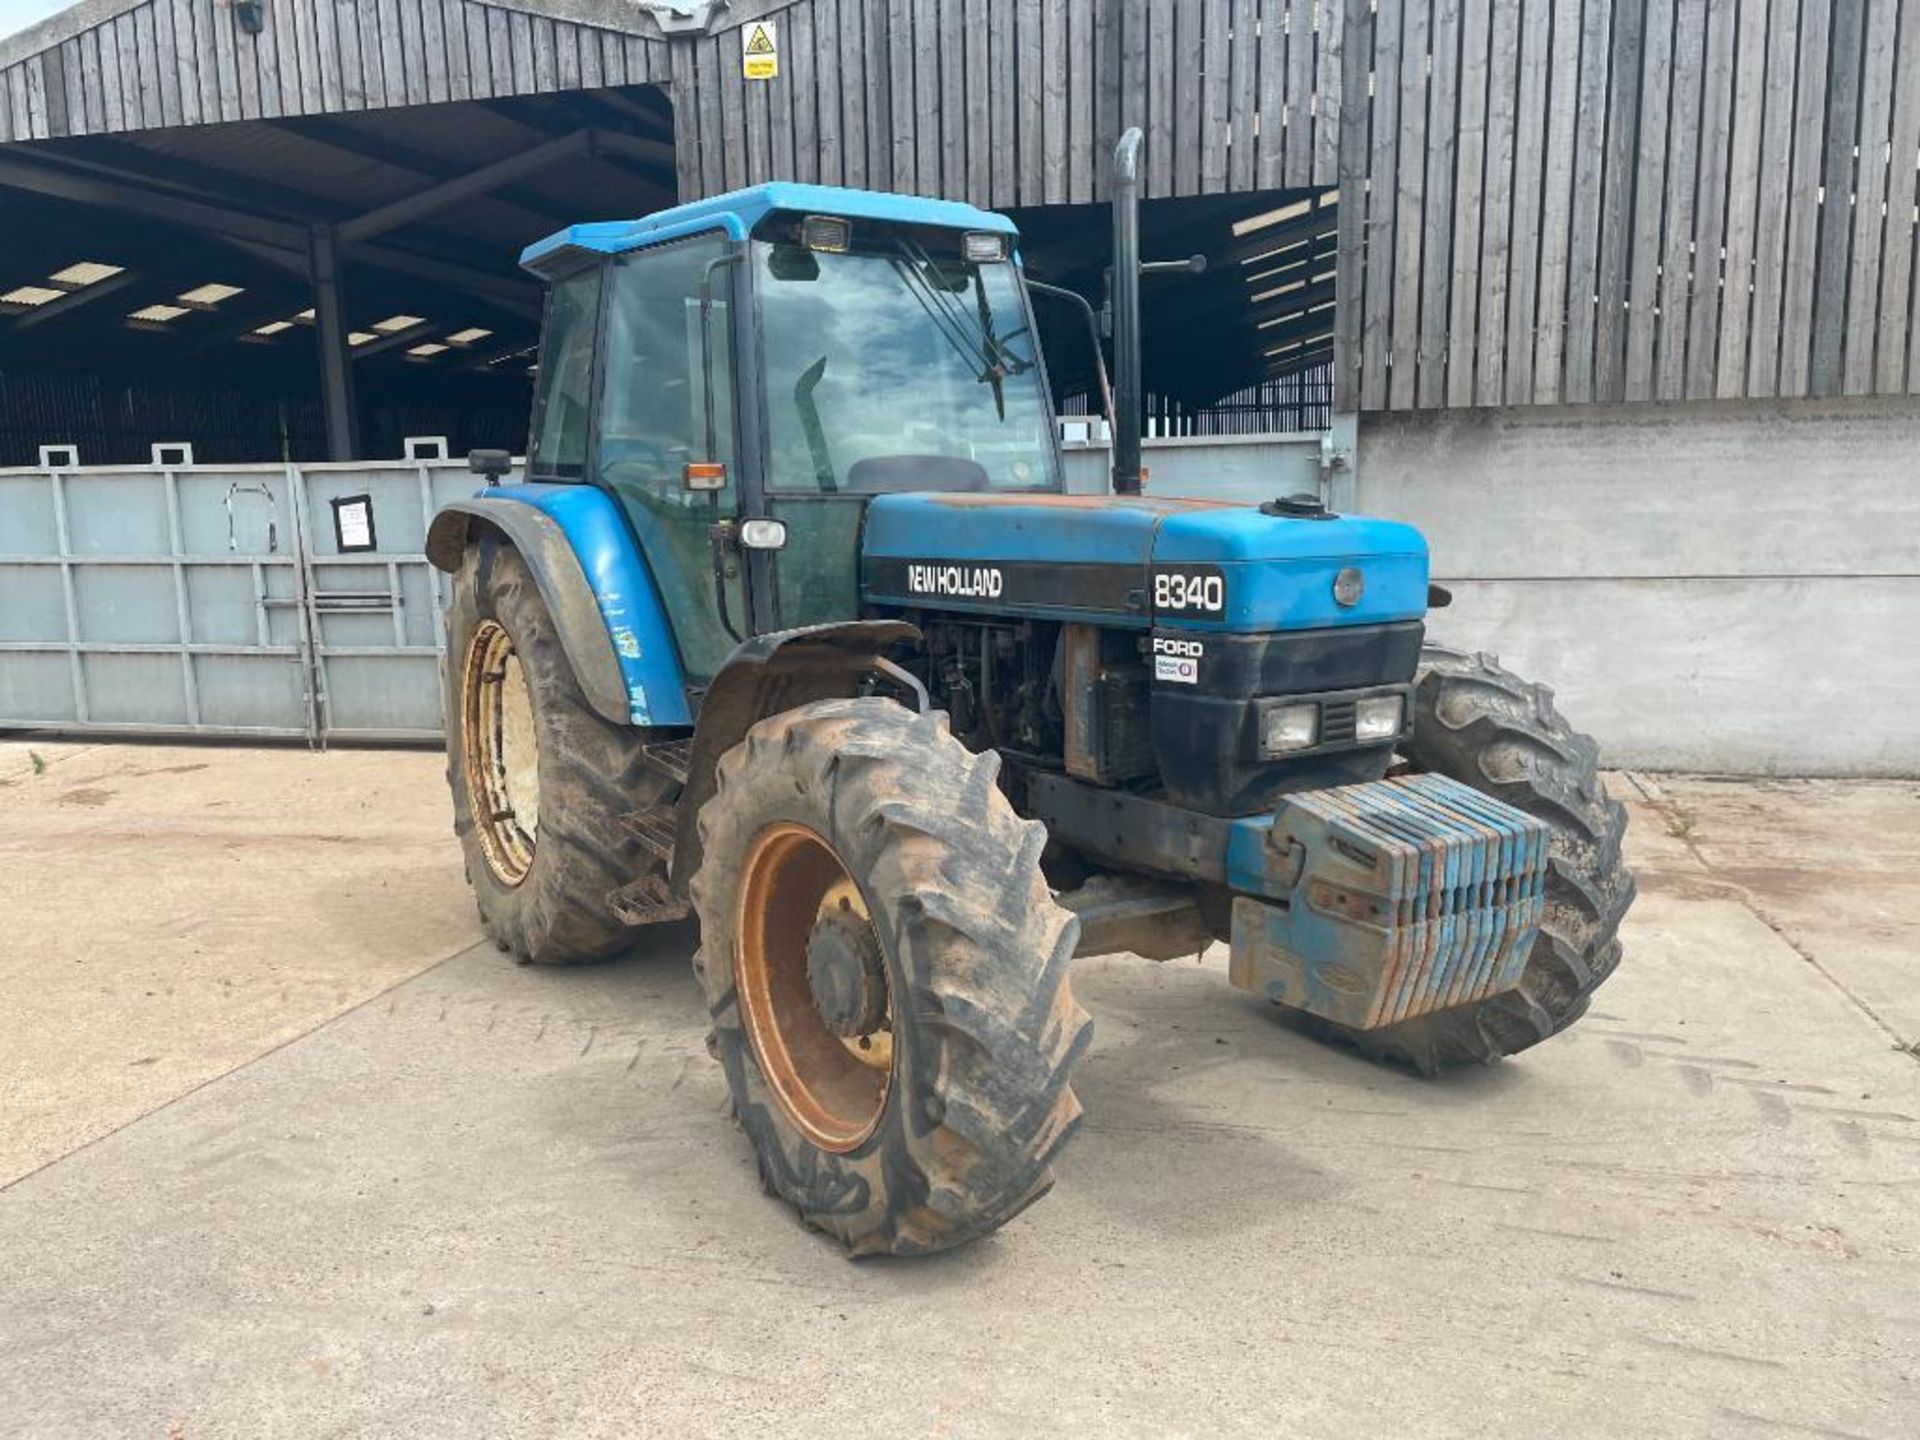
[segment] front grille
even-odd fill
[[[1318,743],[1323,746],[1342,745],[1353,741],[1356,731],[1356,703],[1350,699],[1325,703],[1321,709],[1320,733]]]

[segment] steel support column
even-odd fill
[[[356,409],[351,362],[341,291],[337,237],[331,226],[315,225],[309,233],[309,272],[312,283],[326,432],[329,459],[342,462],[359,458]]]

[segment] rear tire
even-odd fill
[[[1607,795],[1598,773],[1598,746],[1560,715],[1546,686],[1525,682],[1489,657],[1430,645],[1424,649],[1415,682],[1413,737],[1402,752],[1415,771],[1441,773],[1545,821],[1551,828],[1545,916],[1518,988],[1473,1005],[1430,1013],[1381,1030],[1361,1032],[1317,1022],[1368,1053],[1401,1062],[1428,1074],[1469,1062],[1487,1063],[1528,1048],[1568,1027],[1586,1011],[1593,991],[1614,971],[1622,954],[1617,930],[1635,895],[1635,882],[1621,859],[1626,809]]]
[[[653,732],[607,722],[592,709],[581,690],[531,573],[518,551],[494,534],[482,533],[468,549],[455,581],[448,619],[447,686],[448,770],[455,820],[483,925],[493,941],[525,963],[566,964],[607,959],[631,947],[637,932],[617,918],[607,902],[610,892],[638,874],[649,858],[622,828],[622,817],[661,798],[671,783],[644,764],[640,752]],[[503,702],[485,690],[489,663],[517,664],[530,710],[536,784],[526,786],[538,815],[533,833],[493,809],[512,786],[497,774],[501,737],[517,727],[489,719]]]
[[[692,886],[703,942],[696,962],[714,1024],[709,1044],[725,1069],[736,1115],[756,1150],[762,1182],[854,1255],[927,1253],[955,1247],[1004,1223],[1052,1187],[1050,1163],[1078,1124],[1070,1073],[1091,1039],[1091,1024],[1068,985],[1078,923],[1054,903],[1039,865],[1045,828],[1017,818],[997,786],[998,755],[971,753],[949,734],[945,714],[916,715],[885,699],[819,701],[760,721],[718,764],[718,789],[700,815],[704,862]],[[808,993],[821,932],[841,930],[829,900],[849,881],[857,890],[883,978],[891,1060],[853,1103],[838,1103],[861,1078],[812,1028],[827,1015],[818,984]],[[842,877],[792,889],[766,875],[768,865],[816,863],[824,846]],[[806,946],[805,974],[792,982],[795,944]],[[767,859],[806,852],[812,862]]]

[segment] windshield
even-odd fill
[[[1058,489],[1057,462],[1037,351],[1013,265],[1007,261],[974,264],[959,258],[956,235],[916,238],[911,232],[881,232],[857,239],[850,253],[814,252],[788,240],[757,240],[753,245],[767,385],[771,484],[778,489],[832,493],[927,489]]]

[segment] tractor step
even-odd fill
[[[690,773],[692,761],[692,739],[644,745],[639,752],[643,763],[678,786],[684,786]]]
[[[627,834],[669,868],[674,852],[676,838],[673,809],[661,806],[631,812],[621,818],[620,824]]]
[[[646,873],[609,893],[608,904],[618,918],[627,925],[640,926],[684,917],[691,911],[688,902],[675,896],[669,880],[676,843],[676,808],[670,799],[626,813],[619,821],[621,829],[651,857]],[[690,764],[691,746],[690,740],[644,746],[639,753],[644,764],[679,787],[684,785]]]
[[[608,896],[609,907],[624,924],[636,927],[685,917],[691,909],[687,901],[674,897],[664,871],[655,870],[611,892]]]

